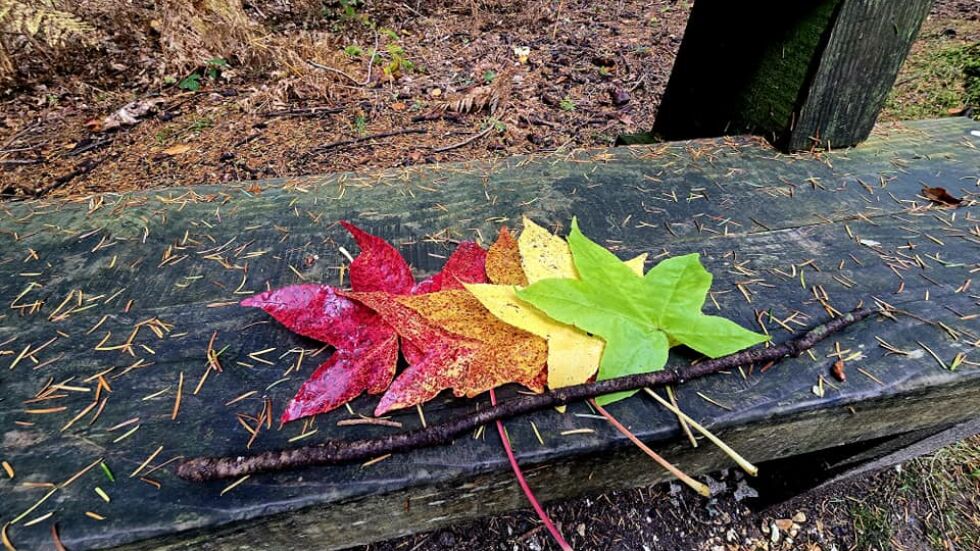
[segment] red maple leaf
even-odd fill
[[[241,305],[261,308],[293,332],[329,344],[335,348],[335,352],[314,371],[287,406],[280,419],[284,422],[334,409],[356,397],[364,391],[377,395],[387,389],[394,375],[398,356],[398,340],[395,331],[370,309],[345,297],[337,295],[335,289],[327,285],[305,284],[291,286],[262,293],[242,301]]]
[[[303,384],[282,414],[282,421],[286,422],[335,409],[364,392],[378,395],[388,388],[395,373],[398,355],[398,340],[395,330],[370,309],[339,294],[337,289],[327,285],[305,284],[265,292],[242,301],[241,305],[261,308],[293,332],[332,345],[336,350]],[[417,294],[462,288],[462,283],[486,283],[485,267],[486,252],[476,243],[463,241],[447,261],[442,271],[417,285],[408,265],[395,247],[380,237],[368,233],[346,221],[341,221],[342,225],[353,235],[361,250],[350,266],[351,285],[356,292],[381,292],[393,295]],[[402,342],[403,353],[410,364],[417,363],[424,354],[409,342]]]

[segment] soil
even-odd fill
[[[702,479],[712,488],[713,496],[706,499],[674,482],[592,496],[546,506],[546,510],[571,546],[580,550],[637,551],[875,551],[980,550],[980,436],[897,467],[823,486],[785,500],[779,497],[795,493],[779,486],[799,484],[792,473],[801,466],[760,465],[761,473],[779,469],[782,473],[763,481],[749,480],[739,471],[725,471]],[[436,551],[543,550],[558,549],[532,511],[525,510],[450,528],[350,549],[360,551]]]
[[[441,3],[391,13],[371,4],[353,18],[324,19],[313,28],[320,59],[333,59],[331,69],[304,67],[298,75],[275,69],[253,77],[202,78],[200,91],[190,92],[153,78],[135,87],[127,80],[138,68],[108,60],[109,75],[95,77],[66,75],[21,91],[0,104],[0,192],[10,196],[68,196],[166,186],[203,184],[493,157],[574,147],[610,146],[619,134],[649,131],[690,11],[687,2],[625,0],[606,4],[574,0],[557,2]],[[97,132],[103,119],[130,101],[162,98],[162,105],[136,125]],[[392,48],[400,48],[415,67],[389,79],[384,70],[393,62]],[[372,63],[367,53],[377,41],[380,54]],[[354,59],[340,52],[353,46],[362,52]],[[472,113],[457,112],[468,97],[472,102]],[[529,48],[525,64],[514,48]],[[420,133],[378,136],[408,130]],[[153,61],[153,51],[142,56]]]

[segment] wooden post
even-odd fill
[[[867,138],[913,40],[929,10],[933,0],[821,0],[734,2],[727,0],[699,0],[694,4],[687,29],[650,138],[672,140],[751,132],[764,135],[776,145],[787,151],[852,146]]]

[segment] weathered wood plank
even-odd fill
[[[719,0],[703,0],[694,6],[652,134],[670,140],[750,132],[762,134],[787,151],[852,146],[866,139],[915,37],[932,4],[931,0],[896,2],[876,2],[864,0],[812,0],[790,3],[774,1],[754,2],[751,6]],[[651,138],[633,137],[633,141]]]
[[[154,465],[177,456],[241,452],[251,436],[235,420],[235,413],[255,414],[269,397],[277,412],[326,353],[313,356],[319,345],[286,332],[255,311],[225,305],[251,292],[301,279],[338,283],[339,247],[354,247],[333,221],[347,216],[398,242],[416,267],[428,272],[440,267],[451,238],[489,238],[503,218],[515,226],[523,213],[555,226],[578,214],[585,231],[627,256],[636,252],[700,253],[716,277],[712,298],[726,314],[752,327],[759,311],[809,324],[826,315],[813,289],[841,311],[873,295],[921,317],[869,322],[836,338],[842,348],[864,356],[849,362],[848,381],[817,398],[810,389],[828,369],[833,342],[761,375],[758,369],[695,381],[677,390],[683,407],[757,462],[968,419],[980,394],[980,370],[966,363],[954,373],[941,368],[918,343],[926,345],[948,363],[960,351],[976,362],[978,295],[964,284],[980,265],[977,205],[950,211],[931,207],[916,195],[921,184],[942,185],[957,195],[975,194],[980,165],[976,124],[963,118],[898,126],[858,150],[814,157],[780,155],[751,141],[709,141],[367,175],[339,175],[263,184],[257,197],[233,187],[104,196],[101,202],[0,204],[0,361],[2,456],[18,471],[14,480],[0,480],[6,523],[45,494],[23,482],[60,482],[101,456],[118,476],[113,484],[94,468],[9,530],[23,548],[43,547],[54,520],[70,548],[187,546],[206,548],[335,548],[524,505],[493,432],[451,446],[399,455],[369,467],[347,466],[255,477],[221,497],[222,483],[197,486],[179,481],[162,469],[149,476],[163,484],[159,491],[129,475],[160,445]],[[546,499],[660,480],[661,473],[579,403],[563,415],[544,411],[506,424],[531,481]],[[615,406],[613,412],[639,435],[695,473],[718,469],[725,461],[710,448],[686,449],[669,414],[639,397]],[[315,434],[296,443],[302,424],[261,432],[251,449],[259,450],[392,431],[384,427],[336,427],[343,410],[318,417]],[[94,388],[86,378],[110,368],[108,402],[94,424],[90,413],[63,432],[64,424],[91,403],[93,392],[65,391],[66,398],[25,405],[47,382]],[[93,349],[111,331],[102,348],[124,343],[136,323],[154,317],[174,326],[163,338],[141,328],[132,352]],[[473,405],[443,396],[423,408],[429,421],[466,411]],[[213,332],[225,368],[192,394],[205,370],[205,352]],[[170,421],[180,372],[185,378],[180,415]],[[886,357],[875,335],[912,355]],[[408,430],[420,424],[414,411],[393,416]],[[26,345],[36,348],[57,337],[34,358],[23,357],[9,370]],[[370,413],[375,399],[363,397],[351,404],[355,412]],[[57,312],[75,310],[62,320],[52,313],[75,288],[81,290]],[[141,429],[117,442],[134,425],[108,430],[137,416]],[[24,410],[63,405],[64,412],[28,415]],[[781,340],[788,332],[763,315],[768,330]],[[52,519],[27,528],[22,523],[53,510]],[[92,491],[97,484],[113,497],[105,504]],[[86,518],[86,510],[106,515],[103,523]],[[299,347],[307,350],[298,372],[294,367]],[[248,355],[275,346],[261,356],[270,366]],[[19,306],[42,300],[40,312]],[[530,422],[543,434],[544,447],[535,438]],[[698,392],[732,409],[706,403]],[[677,350],[674,364],[692,357]],[[561,435],[579,427],[593,433]],[[936,322],[958,333],[955,341]]]

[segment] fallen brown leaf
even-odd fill
[[[962,199],[951,196],[943,187],[924,187],[922,190],[922,195],[926,198],[933,202],[944,206],[953,207],[958,207],[962,203]]]
[[[178,144],[165,149],[162,153],[173,156],[179,155],[187,152],[192,149],[190,145],[186,144]]]

